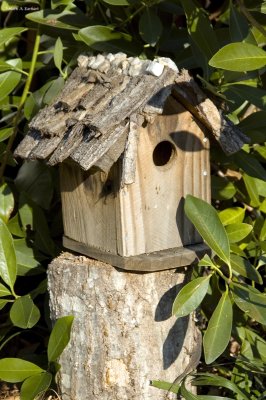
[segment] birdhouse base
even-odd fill
[[[130,271],[149,272],[171,269],[190,265],[198,261],[203,255],[207,253],[210,255],[210,248],[204,243],[169,249],[128,257],[124,257],[117,254],[113,254],[109,252],[105,252],[101,250],[76,241],[64,235],[63,242],[64,247],[78,253],[81,253],[90,257],[107,263],[119,268]]]

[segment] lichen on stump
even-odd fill
[[[48,281],[51,315],[54,320],[65,315],[75,315],[70,342],[59,360],[62,367],[58,378],[63,400],[162,400],[166,398],[166,393],[150,386],[150,379],[173,381],[186,370],[192,370],[196,365],[190,365],[191,355],[198,351],[200,343],[199,334],[192,317],[177,319],[171,316],[171,308],[174,299],[189,274],[179,268],[177,274],[175,269],[150,273],[133,273],[121,271],[109,265],[81,256],[75,256],[69,253],[64,253],[50,264],[48,272]],[[175,399],[177,395],[169,394],[169,399]]]

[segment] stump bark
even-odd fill
[[[192,316],[179,319],[171,316],[171,310],[174,299],[186,280],[189,272],[184,269],[160,271],[151,273],[132,273],[116,269],[110,265],[81,256],[75,256],[69,253],[64,253],[50,264],[48,272],[48,283],[51,315],[53,320],[66,315],[75,315],[70,342],[60,358],[61,370],[59,376],[59,385],[63,400],[151,400],[176,399],[176,395],[168,394],[149,385],[151,380],[164,380],[172,383],[179,375],[194,369],[198,359],[195,354],[200,354],[199,349],[201,345],[199,333]]]

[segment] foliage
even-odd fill
[[[35,161],[22,164],[12,156],[12,151],[26,132],[28,123],[41,108],[52,101],[59,92],[76,64],[77,55],[83,52],[122,52],[148,59],[160,55],[172,58],[179,68],[188,68],[211,97],[224,109],[224,113],[250,138],[250,143],[235,155],[227,157],[212,143],[212,197],[214,208],[190,196],[186,199],[186,213],[214,253],[212,258],[205,256],[194,270],[194,280],[182,289],[174,302],[173,311],[180,318],[200,306],[201,313],[205,360],[201,372],[194,376],[193,383],[201,388],[198,396],[189,394],[184,383],[174,385],[154,381],[154,385],[165,390],[180,391],[184,398],[226,398],[259,400],[264,396],[263,377],[265,373],[265,295],[262,285],[265,279],[266,247],[266,172],[265,168],[266,152],[266,93],[265,89],[266,39],[266,2],[262,0],[224,0],[218,1],[150,0],[3,0],[1,4],[0,59],[0,239],[0,307],[2,311],[0,323],[0,348],[2,357],[9,356],[6,344],[11,342],[16,349],[12,357],[37,364],[42,370],[27,377],[22,386],[25,393],[29,393],[34,385],[42,390],[48,385],[51,374],[43,355],[50,326],[46,308],[46,267],[49,261],[59,253],[62,234],[57,170],[48,168],[42,163]],[[68,324],[61,326],[63,337],[59,349],[48,347],[49,362],[54,362],[68,338]],[[210,385],[219,389],[219,396],[208,395]],[[238,352],[229,352],[232,342],[238,343]],[[58,341],[53,333],[50,340]]]

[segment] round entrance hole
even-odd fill
[[[172,158],[175,152],[175,148],[171,142],[165,140],[159,143],[158,143],[153,152],[153,161],[156,166],[163,166],[169,163],[169,162]]]

